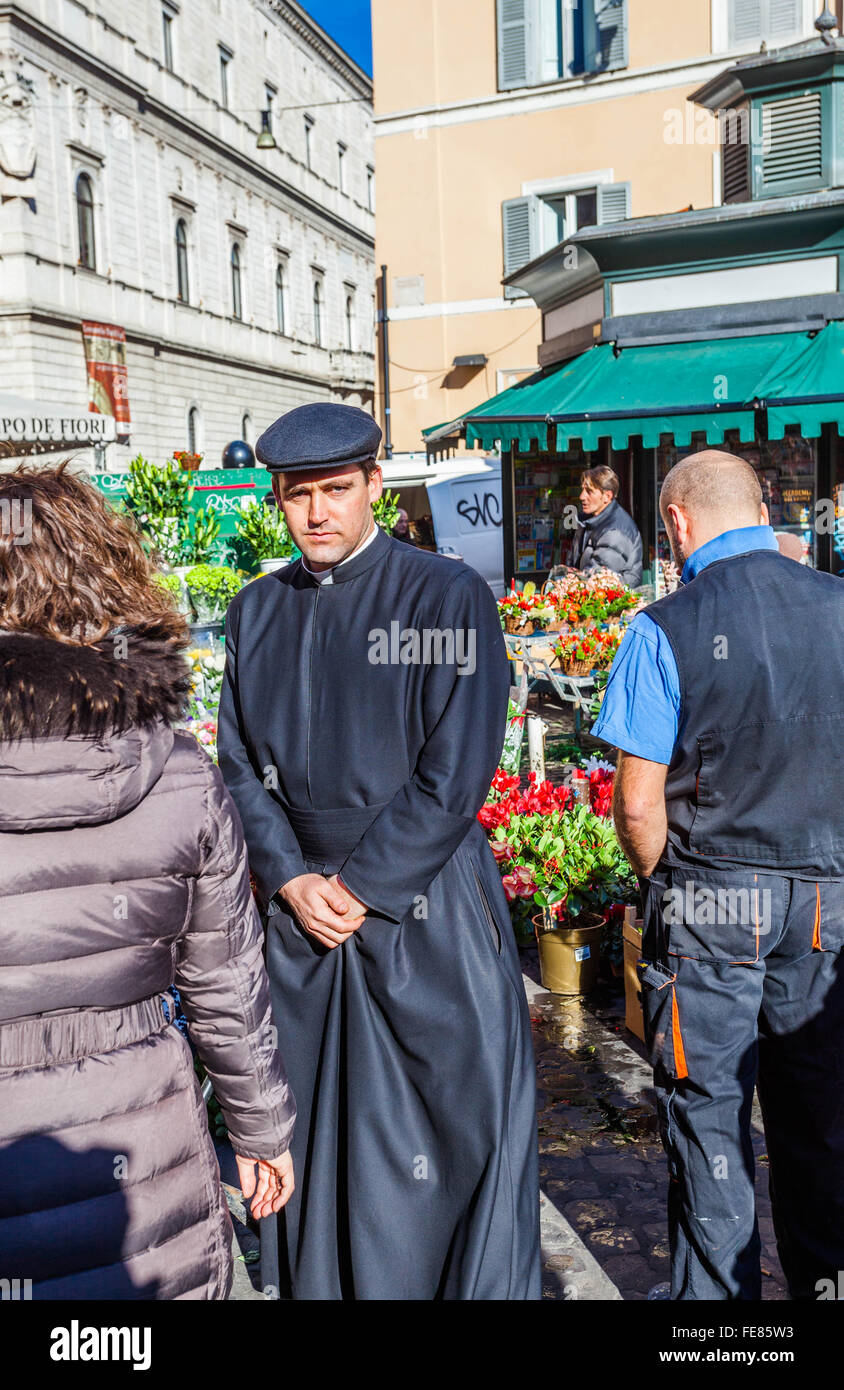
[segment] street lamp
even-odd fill
[[[271,114],[269,109],[265,109],[260,112],[261,120],[261,129],[256,142],[258,149],[273,149],[277,148],[277,143],[272,132],[270,124]]]

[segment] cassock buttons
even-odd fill
[[[258,460],[272,472],[304,470],[322,465],[331,466],[363,463],[377,456],[382,438],[382,431],[372,416],[358,408],[335,403],[311,403],[296,408],[277,419],[258,439],[255,451]]]

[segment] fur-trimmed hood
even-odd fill
[[[99,824],[133,809],[159,778],[173,746],[172,722],[182,715],[190,686],[189,666],[176,645],[153,624],[116,630],[91,646],[74,645],[35,635],[0,632],[0,830],[25,830]]]
[[[118,733],[132,726],[146,727],[160,720],[171,722],[182,714],[190,686],[190,671],[184,656],[155,623],[142,626],[118,628],[93,645],[73,645],[41,636],[0,631],[0,742],[24,738],[84,736]]]

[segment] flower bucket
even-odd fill
[[[272,573],[288,565],[291,561],[290,556],[281,556],[262,560],[259,564],[259,569],[261,573],[266,574]]]
[[[183,470],[193,471],[197,471],[200,467],[203,458],[203,454],[187,451],[176,451],[173,456]]]
[[[591,992],[597,982],[600,963],[600,944],[604,922],[600,914],[582,913],[573,924],[546,929],[544,913],[533,918],[539,950],[540,970],[542,985],[547,991],[567,996],[585,995]]]
[[[504,621],[505,632],[511,635],[518,635],[525,636],[532,635],[534,631],[534,623],[531,619],[523,620],[521,615],[506,615]]]
[[[563,670],[566,675],[580,678],[589,676],[593,668],[594,662],[590,659],[580,660],[568,659],[563,662]]]
[[[213,648],[215,641],[223,637],[225,625],[223,620],[217,621],[198,621],[189,623],[189,627],[193,644],[198,647],[207,646]]]
[[[191,598],[196,616],[196,623],[205,626],[212,624],[222,623],[226,612],[216,603],[209,603],[196,594],[192,594]]]

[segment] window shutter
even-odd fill
[[[597,189],[598,213],[598,225],[617,222],[628,219],[631,215],[631,182],[621,182],[615,184],[599,185]]]
[[[628,63],[628,27],[627,0],[584,0],[584,19],[585,29],[584,40],[585,64],[588,70],[599,71],[626,67]]]
[[[539,253],[538,226],[539,201],[534,195],[505,201],[502,206],[503,221],[504,275],[509,275],[528,263]],[[526,297],[525,291],[509,286],[504,286],[505,298]]]
[[[803,27],[803,0],[730,0],[729,45],[742,46],[752,42],[774,41],[800,35]]]
[[[724,137],[722,141],[722,200],[724,204],[748,201],[751,197],[750,181],[749,108],[746,104],[729,109],[724,126]]]
[[[498,71],[499,89],[504,90],[530,85],[535,79],[532,59],[536,0],[497,0],[497,23]]]
[[[763,30],[763,0],[729,0],[730,9],[729,20],[729,47],[741,46],[754,41],[761,41]]]
[[[768,0],[769,10],[766,27],[767,31],[762,37],[776,39],[786,37],[792,37],[799,34],[803,27],[803,5],[802,0]]]
[[[774,193],[781,190],[782,185],[798,183],[819,183],[823,176],[822,94],[817,91],[791,97],[762,103],[762,122],[761,179],[763,191]]]

